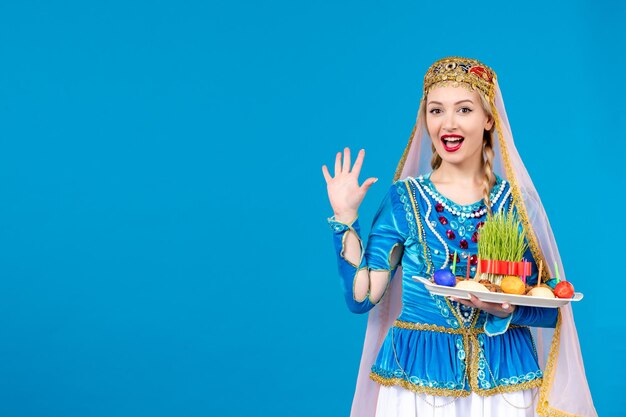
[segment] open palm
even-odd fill
[[[365,180],[363,184],[359,187],[358,179],[363,162],[365,153],[364,149],[360,149],[351,171],[350,149],[347,146],[344,150],[342,165],[342,153],[338,152],[336,156],[334,177],[331,176],[325,164],[322,167],[323,174],[327,184],[327,189],[330,202],[337,220],[348,220],[356,216],[359,207],[369,187],[379,179],[371,177]]]

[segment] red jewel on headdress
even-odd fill
[[[473,73],[482,78],[490,82],[492,81],[492,77],[490,73],[483,67],[479,66],[474,66],[469,69],[469,73]]]

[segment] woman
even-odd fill
[[[450,300],[429,294],[412,276],[432,277],[435,270],[448,267],[455,253],[460,253],[459,274],[476,274],[478,231],[489,214],[506,211],[519,217],[529,241],[525,258],[533,263],[533,275],[527,278],[529,283],[550,279],[547,269],[539,278],[537,264],[540,259],[545,266],[558,264],[561,277],[565,276],[547,217],[535,189],[516,150],[494,70],[473,59],[450,57],[435,62],[427,71],[416,125],[397,169],[394,183],[389,189],[375,217],[366,246],[362,243],[357,210],[370,186],[378,180],[370,177],[359,187],[358,178],[365,154],[361,149],[352,168],[349,148],[336,155],[334,178],[322,167],[334,216],[328,220],[334,232],[335,247],[347,305],[355,313],[369,312],[368,327],[351,415],[356,416],[458,415],[513,416],[596,416],[588,388],[570,305],[551,309],[482,302],[474,297],[470,300]]]

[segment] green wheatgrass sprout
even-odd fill
[[[526,231],[522,228],[520,229],[520,222],[515,215],[507,215],[503,213],[497,213],[488,218],[479,230],[478,250],[478,254],[481,260],[495,260],[512,261],[516,262],[521,261],[524,254],[527,249],[527,244],[525,243]]]

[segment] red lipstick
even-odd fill
[[[464,139],[462,136],[454,134],[447,134],[441,136],[441,140],[443,144],[444,148],[447,152],[454,152],[458,150],[461,146]]]

